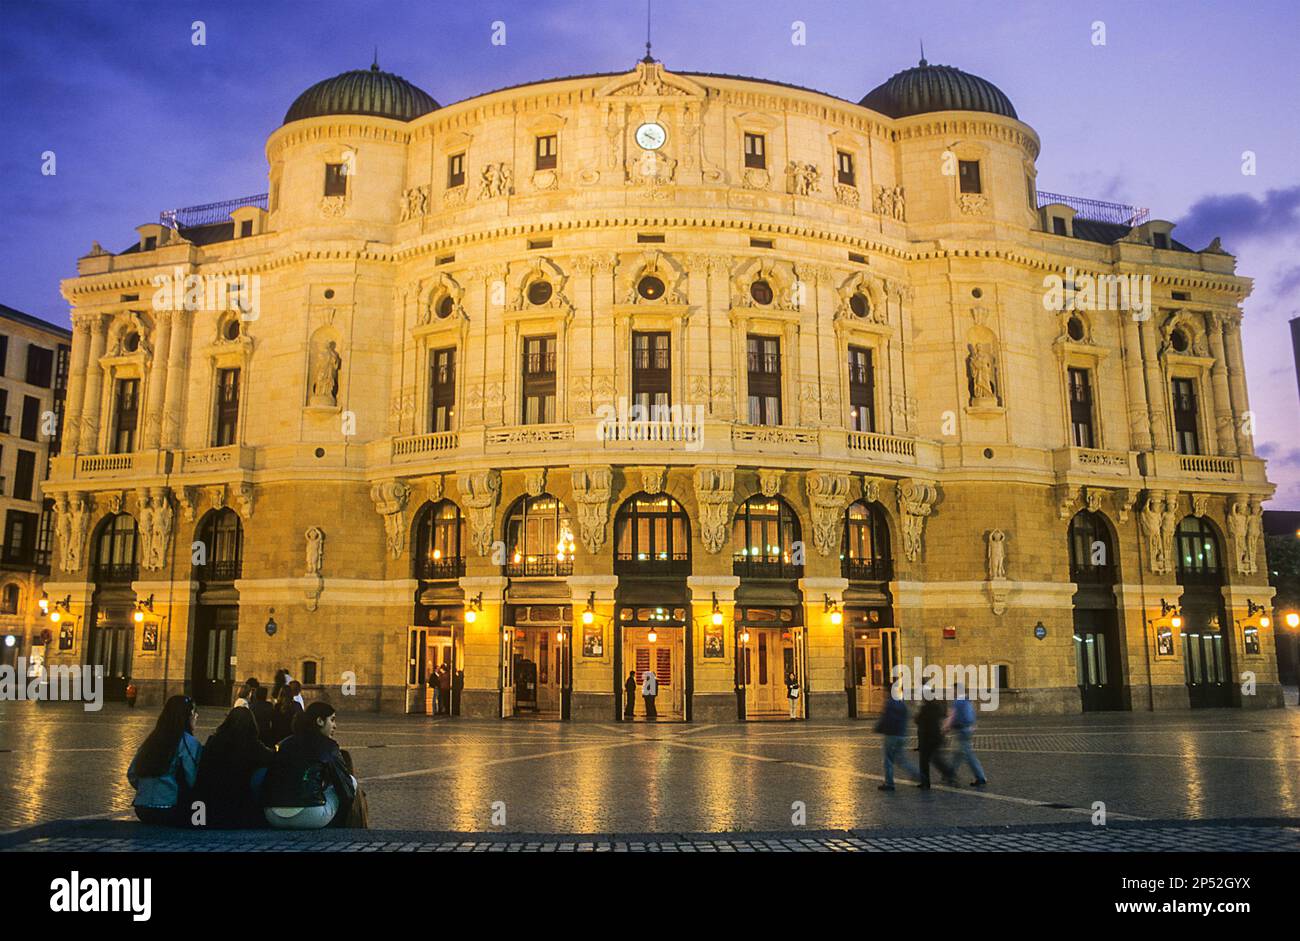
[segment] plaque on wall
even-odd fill
[[[586,627],[584,631],[582,650],[582,657],[597,658],[603,657],[603,630],[599,627]]]

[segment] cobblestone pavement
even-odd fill
[[[937,787],[924,793],[900,781],[896,793],[881,793],[881,743],[867,722],[708,724],[586,724],[342,715],[337,737],[351,751],[370,800],[372,824],[367,847],[395,849],[378,831],[495,835],[419,846],[446,851],[497,851],[500,834],[729,834],[701,841],[716,850],[739,849],[746,833],[765,832],[800,840],[816,830],[820,848],[837,848],[855,832],[916,834],[918,829],[1084,825],[1087,835],[1035,836],[1035,842],[1093,840],[1099,830],[1088,823],[1100,801],[1110,823],[1145,823],[1135,841],[1190,838],[1201,832],[1178,822],[1300,818],[1300,711],[1290,710],[1218,710],[1176,714],[1122,713],[982,720],[974,743],[991,782],[986,790]],[[95,715],[72,704],[0,702],[0,830],[75,818],[132,819],[125,767],[154,722],[154,712],[109,705]],[[1244,849],[1263,831],[1266,841],[1295,838],[1276,824],[1216,831],[1215,836]],[[206,707],[199,716],[201,740],[218,724],[223,711]],[[975,838],[1016,849],[1006,832]],[[664,850],[696,842],[675,839],[656,841]],[[505,825],[492,821],[494,807],[505,812]]]

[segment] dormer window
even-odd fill
[[[454,188],[465,184],[464,153],[451,155],[448,159],[448,188]]]
[[[958,162],[959,192],[965,194],[977,194],[982,193],[980,170],[980,164],[978,160],[969,161],[963,160]]]
[[[157,236],[147,236],[144,240],[144,251],[151,251],[156,249],[157,245]]]
[[[1153,234],[1153,243],[1155,248],[1160,249],[1169,249],[1169,239],[1167,234],[1158,232]]]
[[[252,236],[254,233],[252,220],[243,220],[240,225],[240,237],[244,238]]]
[[[1053,234],[1060,236],[1067,236],[1068,232],[1065,219],[1058,216],[1052,216],[1052,226]]]
[[[325,169],[324,196],[345,196],[347,192],[347,173],[346,164],[337,163],[335,164],[326,164]]]
[[[555,169],[557,165],[558,151],[558,136],[553,134],[536,137],[535,170]]]
[[[766,169],[765,135],[746,132],[744,136],[744,166],[747,168]]]

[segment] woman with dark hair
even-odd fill
[[[269,695],[272,702],[277,702],[281,691],[288,681],[289,675],[287,670],[282,668],[275,671],[273,685]]]
[[[280,742],[264,786],[265,821],[276,829],[317,829],[332,825],[338,827],[347,825],[354,801],[359,797],[357,784],[334,737],[336,726],[335,709],[327,703],[319,701],[310,704],[298,719],[294,734]]]
[[[263,686],[254,690],[254,697],[248,705],[257,724],[259,740],[272,751],[276,743],[273,726],[274,714],[274,707],[268,700],[268,689]]]
[[[279,742],[293,733],[295,719],[302,714],[303,708],[298,701],[294,690],[295,682],[290,682],[282,687],[279,695],[275,702],[274,713],[272,720],[272,733],[275,742]]]
[[[133,804],[137,817],[145,823],[174,826],[186,826],[189,821],[191,792],[196,784],[202,747],[193,734],[197,711],[191,697],[178,695],[167,700],[153,730],[139,748],[127,771],[128,782],[138,791]]]
[[[207,826],[228,829],[261,827],[265,823],[257,796],[268,767],[276,754],[260,741],[255,717],[250,709],[236,706],[207,741],[199,765],[199,784],[195,795],[206,804]]]

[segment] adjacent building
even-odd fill
[[[50,628],[39,606],[53,555],[54,504],[43,491],[51,458],[58,456],[71,341],[71,331],[0,303],[0,516],[3,520],[3,543],[0,547],[0,663],[16,665],[19,657],[43,656],[44,632]]]
[[[1036,173],[1040,139],[995,85],[954,68],[920,63],[854,102],[763,79],[671,71],[648,57],[629,72],[540,81],[446,105],[378,65],[328,79],[303,92],[268,139],[269,195],[166,213],[120,252],[94,247],[63,286],[74,324],[65,439],[48,488],[57,510],[60,659],[103,665],[115,694],[133,680],[144,703],[178,691],[228,703],[234,679],[286,667],[316,695],[346,707],[422,713],[444,700],[457,715],[618,720],[626,714],[626,678],[657,674],[659,718],[711,721],[788,717],[787,683],[799,685],[798,717],[869,716],[881,707],[894,666],[981,667],[1007,712],[1280,704],[1273,638],[1255,610],[1270,598],[1260,539],[1260,503],[1273,491],[1252,445],[1239,323],[1250,283],[1216,242],[1197,251],[1137,208],[1041,192]]]

